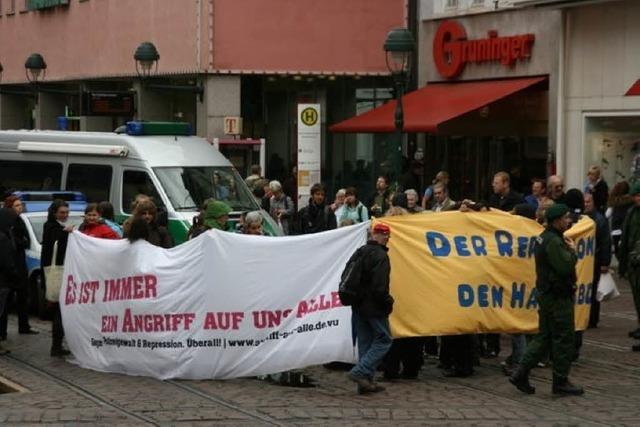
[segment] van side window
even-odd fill
[[[0,194],[4,194],[8,191],[12,190],[25,191],[49,191],[61,189],[62,163],[48,162],[0,160]]]
[[[131,213],[131,205],[137,194],[144,194],[152,198],[157,207],[164,207],[162,200],[149,175],[143,171],[125,170],[123,174],[122,189],[122,208],[124,212]]]
[[[109,201],[110,190],[112,174],[112,167],[107,165],[70,164],[68,168],[66,190],[71,191],[79,191],[85,194],[89,203],[94,202]]]

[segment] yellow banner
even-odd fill
[[[532,220],[498,211],[477,213],[449,212],[386,217],[375,220],[389,225],[392,231],[389,244],[391,264],[391,293],[396,301],[390,321],[394,337],[429,336],[496,332],[513,333],[532,333],[537,331],[538,323],[536,295],[534,291],[536,275],[534,250],[537,237],[544,228]],[[595,224],[589,217],[584,217],[565,234],[575,240],[579,259],[577,267],[578,284],[575,297],[576,329],[584,330],[588,323],[593,275],[595,244]]]

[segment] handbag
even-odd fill
[[[607,272],[602,274],[598,283],[596,298],[596,300],[600,302],[610,300],[615,298],[620,295],[614,280],[612,274]]]
[[[58,241],[56,240],[53,247],[52,264],[43,268],[46,286],[46,292],[45,297],[47,301],[56,303],[59,302],[59,298],[63,277],[64,265],[56,265],[58,246]]]

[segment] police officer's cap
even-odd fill
[[[551,222],[554,220],[563,216],[569,212],[569,208],[564,204],[554,204],[547,209],[545,215],[547,222]]]

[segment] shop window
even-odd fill
[[[15,161],[10,161],[0,160],[0,190],[2,194],[9,190],[26,191],[47,191],[60,190],[61,186],[62,164],[53,162]]]
[[[603,116],[586,118],[584,143],[585,157],[584,172],[582,178],[586,180],[586,172],[590,166],[596,165],[601,168],[602,176],[611,188],[615,183],[622,181],[632,181],[640,179],[640,115],[636,116]]]
[[[66,188],[69,191],[80,191],[86,195],[88,202],[94,202],[109,201],[112,173],[112,167],[107,165],[94,165],[72,164],[68,168]]]
[[[445,8],[450,9],[454,9],[458,8],[458,0],[446,0],[445,7]]]
[[[124,212],[131,213],[131,205],[135,198],[139,194],[143,194],[151,197],[156,206],[160,207],[164,205],[160,196],[148,173],[143,171],[127,170],[123,172],[122,197],[122,208]]]

